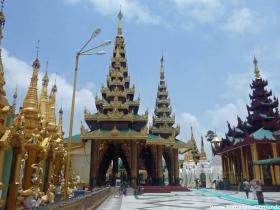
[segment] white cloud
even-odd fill
[[[94,9],[100,13],[105,16],[116,16],[120,10],[120,6],[126,18],[130,20],[133,20],[139,23],[158,24],[160,24],[160,17],[152,14],[151,13],[148,7],[144,5],[137,0],[89,0],[92,4],[94,7]]]
[[[224,99],[228,99],[232,100],[237,98],[245,100],[247,100],[250,90],[250,86],[249,84],[253,77],[253,66],[251,71],[252,72],[246,71],[243,73],[229,74],[226,80],[225,81],[225,87],[226,85],[225,93],[222,95]]]
[[[212,127],[212,129],[216,129],[219,134],[222,135],[227,131],[227,121],[231,123],[232,125],[236,125],[237,121],[237,116],[239,116],[244,120],[246,116],[246,103],[242,100],[238,99],[238,100],[232,103],[228,103],[223,105],[217,104],[214,108],[207,110],[206,115],[208,119],[209,123],[209,127]]]
[[[198,129],[199,127],[199,123],[197,118],[195,117],[197,116],[195,116],[190,113],[185,112],[181,114],[182,119],[184,123],[186,123],[189,127],[193,126],[191,127]]]
[[[4,49],[3,52],[3,60],[5,72],[6,88],[12,90],[17,86],[19,99],[18,105],[21,106],[23,101],[22,101],[27,91],[32,73],[32,67],[24,61],[17,58],[11,55],[8,51]],[[71,107],[72,89],[73,86],[62,76],[52,73],[48,75],[50,80],[49,85],[49,91],[56,80],[58,90],[57,95],[57,101],[56,105],[57,111],[62,104],[64,112],[65,119],[68,119]],[[93,108],[94,101],[94,97],[92,93],[88,88],[82,88],[76,91],[76,95],[75,118],[76,122],[83,120],[83,112],[85,107],[89,108]],[[42,61],[41,63],[41,70],[39,73],[38,87],[41,88],[41,80],[43,76],[44,72],[42,72]],[[79,129],[80,123],[76,123],[74,131],[75,129],[76,133]],[[68,120],[64,120],[66,129],[68,125]],[[40,89],[38,95],[38,97],[40,93]],[[51,66],[48,68],[51,69]]]
[[[223,30],[240,34],[243,34],[247,32],[255,32],[260,29],[258,28],[262,25],[258,23],[258,19],[257,17],[250,9],[246,8],[243,8],[233,11],[233,13],[228,19],[224,26],[222,28]]]
[[[207,23],[215,21],[217,17],[223,14],[225,5],[224,5],[223,1],[219,0],[174,0],[175,5],[180,15],[187,16],[188,16],[194,20],[199,22],[202,23]]]

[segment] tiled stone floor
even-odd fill
[[[98,209],[101,210],[106,209],[111,210],[115,210],[119,209],[124,210],[151,210],[155,210],[190,209],[197,210],[195,209],[204,210],[211,209],[215,210],[222,209],[272,209],[271,206],[266,206],[246,205],[249,204],[255,204],[256,201],[249,199],[250,200],[245,199],[245,192],[221,191],[210,190],[202,191],[204,190],[198,191],[195,190],[190,192],[159,193],[152,193],[140,195],[136,197],[132,195],[117,197],[112,197],[104,202]],[[274,203],[280,201],[280,193],[264,193],[265,201]],[[252,193],[251,196],[252,199]]]

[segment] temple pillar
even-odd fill
[[[246,165],[244,164],[246,164],[243,151],[243,147],[240,147],[241,160],[242,164],[242,176],[244,176],[240,178],[246,178],[248,181],[249,178],[247,174],[246,167]]]
[[[59,179],[61,175],[61,172],[63,164],[63,160],[64,154],[63,155],[62,151],[59,151],[55,152],[55,154],[54,169],[53,174],[54,172],[54,178],[53,176],[54,180],[53,179],[54,183],[54,184],[56,187],[60,186],[60,179]]]
[[[227,171],[226,162],[227,161],[225,155],[221,155],[222,163],[222,176],[224,176],[219,178],[226,178],[228,173]]]
[[[179,175],[179,168],[178,153],[178,149],[173,149],[174,165],[174,183],[175,185],[179,185],[180,184]]]
[[[23,148],[22,146],[18,146],[13,148],[13,153],[11,171],[9,183],[8,193],[6,201],[6,209],[16,209],[17,201],[18,191],[21,187],[20,180],[19,181],[20,175],[20,167],[23,150]]]
[[[157,174],[158,184],[163,185],[164,183],[163,176],[163,172],[162,161],[163,149],[161,145],[158,145],[156,146],[157,150],[157,160],[156,158],[157,165],[157,169],[158,173]]]
[[[137,171],[138,154],[137,153],[137,143],[134,141],[132,141],[131,144],[131,185],[132,187],[136,187]]]
[[[112,176],[112,185],[115,186],[116,182],[116,176],[118,172],[118,149],[116,145],[114,147],[113,161]]]
[[[26,161],[25,167],[25,171],[23,181],[23,186],[22,184],[23,190],[29,189],[29,188],[31,185],[31,179],[33,171],[32,164],[34,164],[36,161],[38,156],[37,156],[40,151],[43,148],[37,144],[30,143],[32,144],[27,144],[26,143],[25,148],[27,151],[28,155],[28,159]]]
[[[169,178],[169,184],[172,185],[174,184],[174,158],[172,152],[170,148],[168,148],[168,154],[170,159],[170,163]]]
[[[97,141],[96,140],[92,140],[91,143],[91,150],[90,171],[90,177],[89,182],[90,187],[93,187],[97,185],[97,172],[99,168],[98,161],[98,147],[99,145]]]
[[[275,183],[276,185],[280,185],[280,167],[279,165],[275,165],[274,167]],[[271,143],[272,148],[272,152],[273,158],[275,158],[279,157],[279,153],[278,155],[277,150],[276,143]]]
[[[1,199],[2,197],[3,185],[3,179],[4,163],[5,155],[5,151],[7,148],[6,142],[2,141],[0,141],[0,208],[4,205],[4,200]]]
[[[254,178],[261,179],[259,180],[263,181],[261,174],[260,166],[255,164],[254,163],[253,168]],[[255,143],[250,145],[252,157],[253,162],[259,159],[258,158],[258,157],[256,145]]]

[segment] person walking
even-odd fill
[[[249,198],[250,184],[247,179],[244,179],[243,184],[243,188],[246,194],[247,200]]]
[[[257,180],[256,183],[255,187],[257,199],[258,200],[258,204],[264,204],[264,198],[262,190],[260,181]]]

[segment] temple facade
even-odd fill
[[[275,186],[280,185],[280,172],[279,165],[273,165],[272,163],[276,158],[280,156],[280,118],[278,110],[278,100],[276,97],[272,97],[272,90],[268,91],[266,88],[268,81],[262,79],[256,58],[253,59],[255,77],[250,86],[252,90],[252,94],[249,95],[250,99],[250,105],[247,105],[248,116],[245,121],[242,121],[240,117],[236,117],[238,121],[237,126],[231,126],[228,122],[228,130],[224,139],[220,141],[216,138],[211,141],[214,154],[222,156],[223,177],[229,180],[230,184],[234,185],[240,183],[244,178],[251,180],[255,178],[261,180],[265,186]],[[261,165],[257,163],[261,160],[266,160],[267,164]]]
[[[101,87],[101,98],[96,97],[95,101],[97,112],[92,114],[85,110],[85,121],[89,129],[88,130],[82,125],[80,139],[85,144],[90,141],[90,165],[89,180],[90,186],[103,185],[109,182],[114,185],[117,178],[119,161],[120,159],[126,171],[125,180],[133,186],[140,183],[140,171],[146,171],[147,182],[151,184],[163,184],[163,174],[162,159],[164,158],[167,164],[169,175],[169,184],[174,184],[178,183],[179,176],[178,153],[179,148],[188,148],[186,144],[175,138],[179,133],[179,127],[173,128],[175,117],[170,115],[171,109],[164,79],[163,57],[161,63],[160,82],[156,102],[155,115],[153,119],[153,125],[149,130],[147,126],[148,116],[147,110],[143,115],[138,113],[140,102],[140,98],[134,99],[135,87],[130,85],[130,80],[126,56],[125,43],[122,31],[122,15],[121,10],[118,15],[118,30],[114,45],[113,54],[107,78],[106,85]],[[112,180],[106,180],[106,174],[110,165],[112,165]]]

